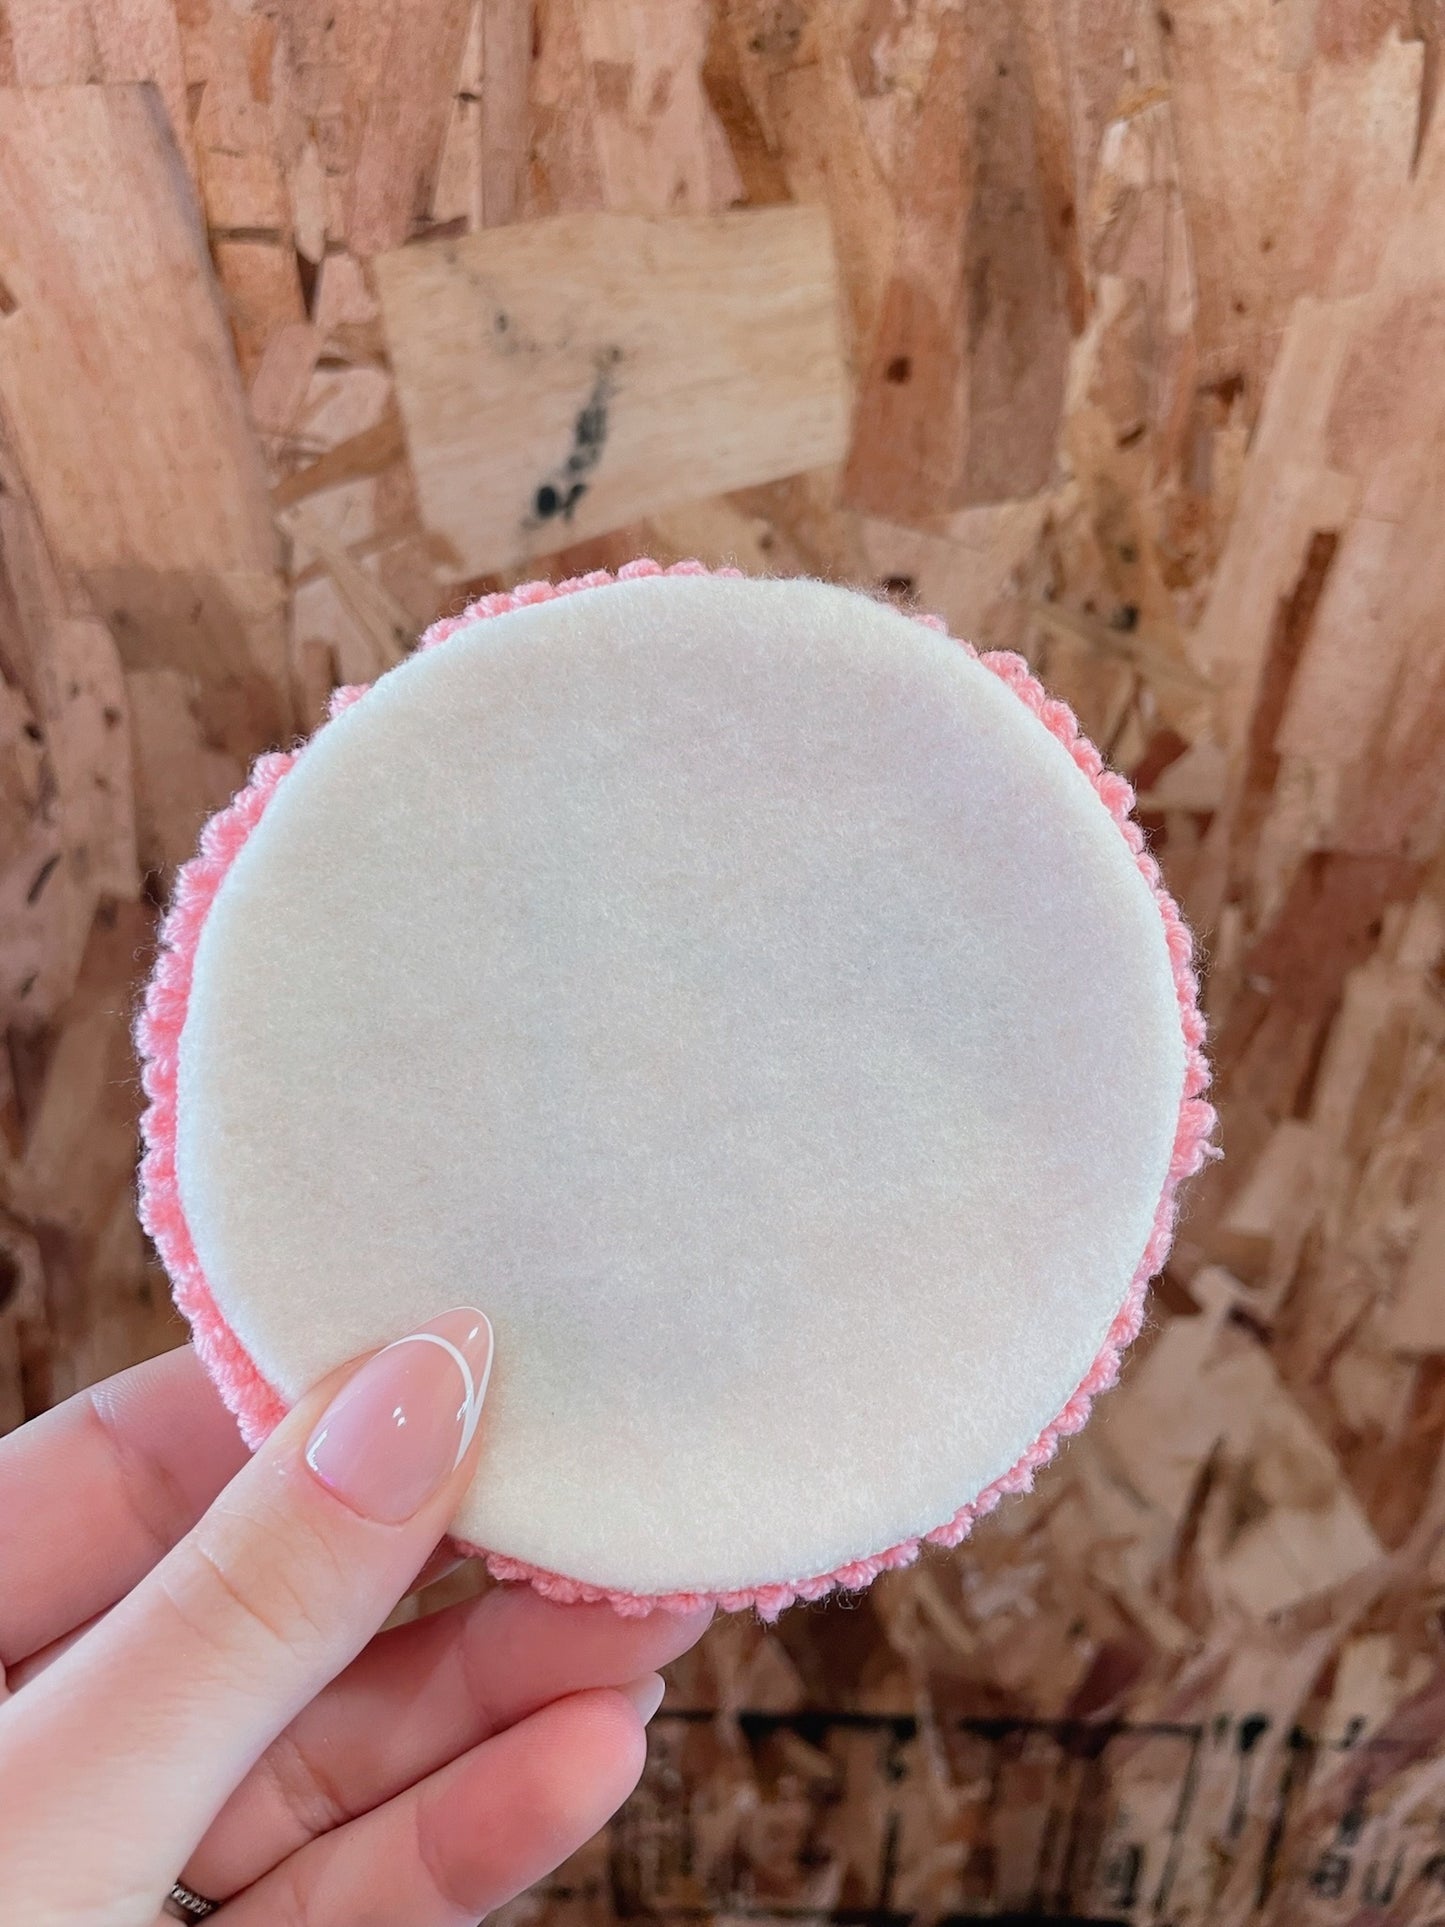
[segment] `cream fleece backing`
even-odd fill
[[[465,1540],[622,1591],[728,1590],[822,1572],[936,1526],[1013,1463],[1065,1403],[1092,1363],[1141,1255],[1169,1165],[1185,1067],[1179,1012],[1158,908],[1115,824],[1060,742],[959,645],[869,599],[821,584],[700,578],[636,580],[496,616],[403,663],[312,742],[234,862],[203,929],[180,1056],[178,1175],[198,1257],[219,1306],[267,1379],[292,1398],[338,1362],[465,1301],[488,1311],[498,1339],[480,1470],[455,1526]]]

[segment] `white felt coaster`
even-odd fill
[[[202,935],[181,1049],[178,1150],[180,1195],[217,1303],[267,1378],[291,1398],[340,1361],[461,1302],[489,1312],[498,1340],[481,1469],[456,1525],[465,1540],[618,1591],[727,1590],[816,1575],[939,1525],[1011,1465],[1066,1402],[1094,1360],[1141,1256],[1170,1161],[1185,1055],[1160,913],[1115,824],[1067,753],[1009,689],[955,644],[872,600],[814,583],[663,577],[588,591],[484,621],[400,666],[308,746],[227,875]]]

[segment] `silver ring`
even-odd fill
[[[177,1880],[164,1902],[164,1909],[172,1918],[186,1922],[203,1920],[218,1910],[221,1903],[207,1899]]]

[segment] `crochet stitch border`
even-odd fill
[[[1050,698],[1018,654],[979,651],[962,642],[969,655],[1001,680],[1066,749],[1118,827],[1155,899],[1165,931],[1186,1051],[1186,1070],[1172,1155],[1145,1250],[1097,1358],[1065,1406],[1009,1470],[937,1528],[814,1577],[720,1593],[633,1594],[579,1581],[458,1541],[458,1550],[482,1558],[498,1580],[527,1582],[546,1597],[563,1602],[605,1602],[623,1614],[638,1615],[661,1608],[686,1612],[708,1604],[730,1611],[752,1607],[769,1620],[796,1601],[815,1601],[836,1588],[860,1590],[881,1572],[911,1564],[925,1544],[955,1546],[1004,1496],[1030,1489],[1036,1473],[1086,1421],[1094,1398],[1116,1382],[1123,1354],[1140,1329],[1147,1287],[1167,1257],[1177,1215],[1177,1189],[1209,1156],[1216,1113],[1203,1096],[1209,1081],[1191,936],[1131,815],[1135,795],[1126,779],[1109,770],[1065,703]],[[141,1123],[140,1216],[170,1275],[177,1304],[190,1322],[195,1350],[253,1448],[287,1410],[226,1321],[202,1272],[182,1206],[176,1171],[177,1079],[180,1042],[202,928],[228,871],[289,770],[306,748],[262,756],[238,796],[203,827],[199,854],[179,871],[135,1033],[148,1103]],[[431,649],[481,620],[563,596],[646,577],[741,573],[686,561],[667,568],[644,558],[612,573],[600,571],[558,583],[536,582],[486,597],[426,630],[417,647]],[[369,686],[348,686],[333,693],[330,719],[365,696]],[[949,633],[940,618],[923,615],[912,618],[941,634]]]

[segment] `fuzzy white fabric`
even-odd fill
[[[466,1540],[616,1590],[731,1589],[818,1574],[936,1526],[1004,1471],[1058,1412],[1092,1363],[1142,1253],[1168,1166],[1185,1069],[1180,1023],[1159,912],[1115,825],[1064,749],[1003,684],[953,643],[873,600],[816,583],[662,578],[620,584],[495,617],[404,663],[308,746],[226,878],[202,936],[181,1050],[178,1161],[183,1204],[215,1299],[267,1378],[292,1398],[333,1365],[460,1302],[485,1308],[498,1334],[481,1469],[455,1526]]]

